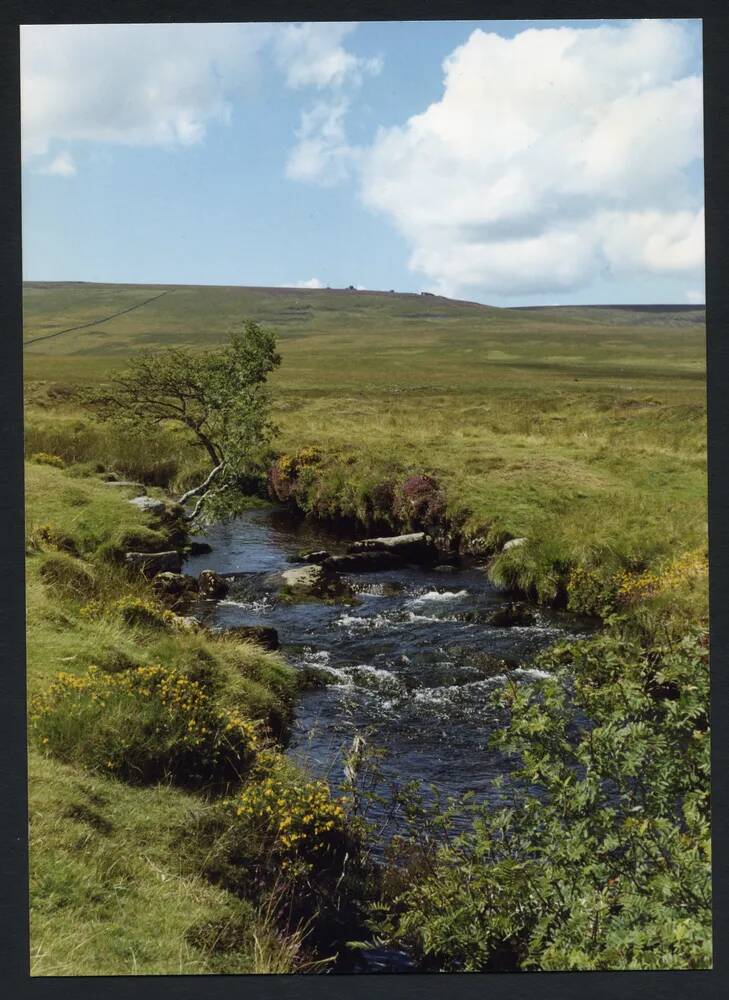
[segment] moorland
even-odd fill
[[[706,710],[707,535],[704,312],[698,308],[585,307],[500,309],[428,295],[338,290],[143,286],[32,282],[24,290],[28,672],[32,719],[30,745],[32,960],[36,975],[315,970],[305,939],[314,915],[303,910],[283,930],[269,871],[292,852],[244,823],[267,780],[302,838],[321,914],[331,909],[332,888],[318,859],[323,826],[329,859],[349,850],[361,833],[348,829],[328,791],[302,779],[276,748],[296,703],[297,677],[280,655],[230,637],[189,630],[155,602],[148,583],[125,576],[114,553],[173,545],[180,522],[173,509],[157,521],[126,502],[132,494],[106,485],[110,475],[144,484],[151,497],[176,496],[199,480],[206,462],[190,439],[165,426],[151,436],[122,434],[83,406],[83,393],[104,383],[144,349],[215,350],[244,318],[274,331],[283,362],[269,380],[276,427],[271,473],[257,489],[327,522],[346,521],[361,531],[412,529],[406,486],[415,482],[420,524],[484,566],[493,583],[533,600],[596,616],[607,624],[597,646],[552,654],[553,671],[569,668],[605,742],[602,763],[629,798],[636,790],[615,777],[654,767],[657,786],[639,800],[643,818],[673,876],[650,853],[635,872],[615,874],[604,857],[585,885],[571,886],[585,913],[549,896],[539,913],[522,914],[513,857],[497,858],[482,891],[494,907],[486,951],[442,917],[470,911],[451,879],[455,856],[429,857],[428,898],[400,892],[380,931],[440,968],[486,968],[511,940],[524,968],[703,967],[708,961],[708,728],[697,721]],[[239,758],[249,768],[243,806],[224,807],[184,781],[131,780],[174,747],[159,748],[134,728],[140,705],[131,666],[153,671],[137,681],[169,712],[168,684],[192,684],[175,732],[184,744],[191,725],[240,734]],[[545,739],[528,764],[556,795],[568,779],[547,767],[566,710],[553,690],[548,724],[516,732],[517,744]],[[586,851],[615,837],[635,848],[633,821],[609,832],[569,815]],[[550,891],[578,855],[562,820],[563,853],[551,858]],[[351,894],[372,902],[374,875],[365,866],[353,876]],[[254,891],[235,882],[242,863],[256,873]],[[681,832],[670,816],[678,798],[688,803]],[[474,844],[458,847],[457,866],[473,864]],[[538,710],[513,693],[523,721]],[[125,753],[115,757],[120,733],[128,733]],[[309,821],[314,800],[322,821]]]

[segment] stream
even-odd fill
[[[203,538],[214,551],[187,559],[185,570],[193,575],[208,567],[222,574],[237,574],[227,597],[219,602],[199,601],[193,611],[208,627],[223,629],[240,625],[265,625],[277,628],[283,656],[297,669],[315,668],[327,686],[301,692],[287,752],[315,776],[329,779],[336,787],[343,778],[344,758],[357,731],[372,745],[383,750],[381,787],[416,780],[446,796],[472,791],[475,800],[497,803],[506,791],[493,788],[493,779],[502,774],[507,780],[512,763],[487,745],[498,721],[488,695],[507,677],[526,680],[540,675],[532,664],[535,653],[556,641],[584,634],[595,626],[575,616],[535,607],[533,624],[498,628],[487,620],[506,598],[488,582],[485,570],[472,566],[447,571],[418,567],[345,575],[358,595],[356,604],[285,603],[265,580],[268,574],[291,568],[293,558],[304,549],[343,553],[352,537],[339,537],[284,508],[252,509],[235,520],[213,526]],[[370,819],[385,819],[387,803],[373,807]],[[398,829],[391,819],[388,829],[390,835]]]

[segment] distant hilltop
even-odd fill
[[[703,334],[705,311],[704,305],[532,306],[504,308],[449,298],[432,293],[383,291],[348,288],[330,289],[287,287],[141,284],[29,281],[24,284],[24,347],[32,353],[81,354],[87,357],[109,353],[121,356],[132,350],[187,344],[198,346],[220,344],[243,317],[273,328],[281,339],[306,337],[387,338],[388,345],[411,336],[446,337],[451,345],[464,336],[488,336],[491,328],[510,328],[517,337],[522,333],[539,337],[549,328],[553,334],[558,327],[578,333],[588,328],[633,329],[660,328],[682,335],[692,330]]]
[[[547,306],[515,306],[506,308],[525,310],[539,310],[543,309],[562,310],[622,310],[634,312],[670,313],[683,312],[705,311],[705,304],[596,304],[578,305],[570,304]]]

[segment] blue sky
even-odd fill
[[[26,279],[257,285],[311,284],[411,291],[429,290],[499,305],[552,303],[703,301],[703,222],[700,23],[695,21],[605,22],[366,22],[355,25],[64,26],[23,28],[21,39],[22,76],[24,272]]]

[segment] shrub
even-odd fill
[[[64,459],[57,455],[44,452],[37,452],[30,456],[31,461],[37,464],[41,464],[51,466],[57,468],[64,468],[65,464]]]
[[[395,505],[396,511],[400,518],[414,528],[422,529],[436,526],[441,523],[445,514],[446,506],[445,497],[434,478],[428,475],[411,475],[400,484],[395,499]]]
[[[221,708],[200,685],[176,671],[159,666],[146,666],[117,673],[103,673],[93,666],[83,677],[60,673],[50,687],[30,704],[30,729],[35,742],[45,752],[65,762],[109,773],[135,785],[169,781],[188,788],[223,788],[242,779],[252,763],[260,743],[255,725],[235,712]]]
[[[268,488],[270,496],[283,502],[293,498],[299,485],[299,477],[308,470],[314,469],[321,462],[321,455],[318,449],[311,447],[301,448],[295,455],[282,455],[270,466],[268,476]]]
[[[159,602],[152,599],[131,595],[127,595],[113,600],[95,599],[81,607],[80,613],[83,618],[96,619],[108,614],[115,614],[120,616],[125,625],[156,629],[160,629],[178,626],[181,620],[180,616],[162,606]]]
[[[662,568],[648,570],[638,573],[626,571],[622,572],[617,580],[617,596],[622,604],[631,604],[668,592],[674,591],[688,583],[699,581],[705,578],[708,571],[708,558],[705,548],[682,553],[664,564]]]
[[[64,597],[75,599],[89,597],[94,593],[96,584],[95,576],[89,567],[80,560],[66,553],[58,552],[44,557],[40,567],[39,574],[44,583],[60,592]]]
[[[707,633],[695,626],[679,641],[651,641],[647,647],[631,636],[626,622],[612,621],[609,631],[594,639],[552,648],[536,660],[552,677],[531,685],[507,683],[495,697],[495,709],[509,721],[493,738],[494,748],[519,760],[507,809],[474,807],[472,829],[443,845],[428,870],[406,881],[406,888],[391,902],[388,916],[374,925],[391,943],[408,946],[427,963],[444,970],[529,969],[699,969],[711,966],[711,903]]]
[[[256,854],[270,858],[281,870],[310,870],[315,865],[319,868],[334,860],[341,852],[345,841],[344,810],[342,804],[333,800],[328,785],[322,781],[304,781],[288,767],[280,755],[269,752],[260,763],[258,780],[250,781],[235,798],[226,801],[223,806],[245,830],[246,845],[256,842]]]
[[[246,784],[236,796],[222,801],[218,808],[218,821],[224,832],[218,843],[217,857],[211,859],[212,869],[228,887],[246,897],[280,884],[280,874],[285,873],[286,881],[293,893],[305,886],[313,876],[320,882],[328,875],[335,877],[340,874],[347,847],[347,834],[343,804],[333,800],[326,782],[308,780],[280,754],[273,751],[261,751]]]
[[[568,596],[568,608],[579,613],[600,615],[604,616],[615,611],[618,605],[620,580],[615,572],[604,567],[577,566],[571,570],[567,584]]]

